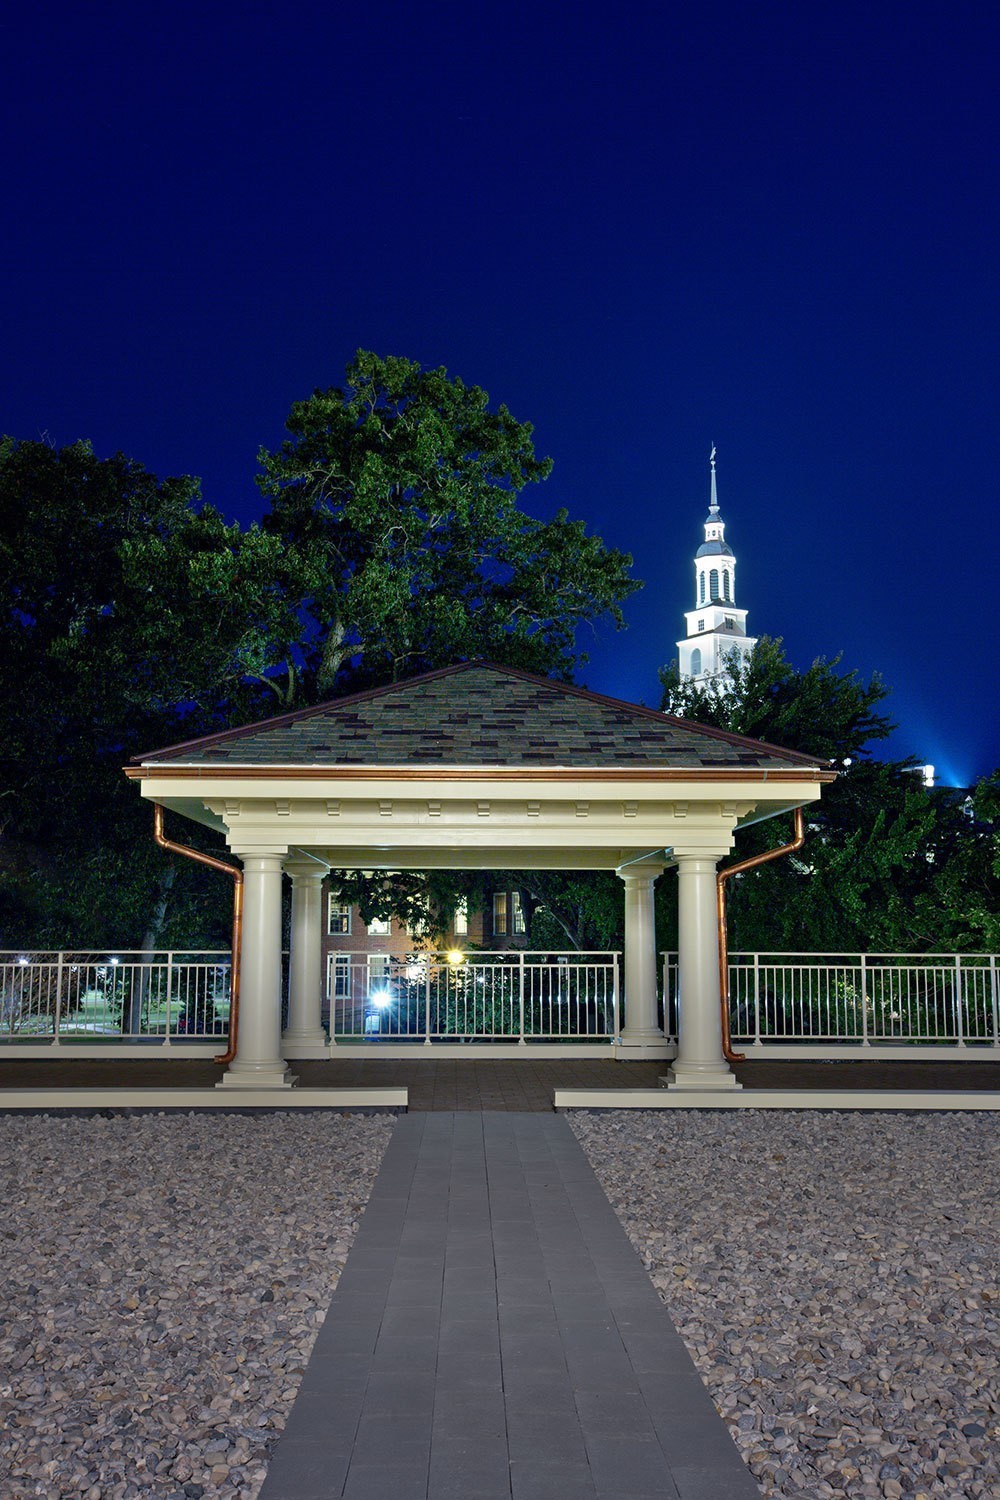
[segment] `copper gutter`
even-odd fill
[[[176,843],[166,838],[163,829],[163,806],[154,803],[154,839],[159,847],[184,856],[231,876],[234,881],[229,1041],[226,1052],[213,1058],[217,1064],[226,1065],[232,1062],[236,1055],[239,1012],[241,939],[242,933],[244,876],[242,869],[193,848]]]
[[[728,951],[725,884],[729,878],[796,851],[803,846],[806,839],[802,807],[794,808],[794,836],[791,842],[737,862],[717,872],[717,905],[722,1043],[724,1057],[729,1063],[745,1061],[745,1055],[734,1052],[731,1046],[729,1008]]]

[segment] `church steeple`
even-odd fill
[[[686,612],[687,638],[678,643],[680,678],[708,685],[723,672],[735,653],[740,660],[748,657],[757,641],[746,636],[746,611],[735,606],[735,557],[725,538],[725,525],[718,504],[715,444],[710,453],[710,495],[709,512],[704,524],[704,541],[695,554],[695,608]]]

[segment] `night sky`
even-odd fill
[[[253,482],[258,447],[276,445],[291,401],[337,381],[358,346],[445,366],[534,424],[538,452],[555,458],[554,476],[523,502],[540,515],[563,506],[634,558],[646,588],[630,603],[628,632],[599,631],[581,679],[603,693],[658,703],[657,668],[676,654],[707,502],[709,448],[717,443],[720,499],[750,633],[780,635],[795,665],[843,652],[843,667],[884,675],[900,728],[888,751],[935,762],[941,781],[962,785],[999,763],[997,590],[998,106],[996,10],[969,4],[556,5],[417,3],[352,6],[324,5],[67,5],[9,6],[0,25],[0,111],[5,135],[0,288],[0,430],[62,444],[87,436],[102,457],[120,448],[159,474],[197,473],[207,500],[247,522],[263,508]]]

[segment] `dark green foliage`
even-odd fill
[[[160,480],[122,454],[101,461],[84,442],[57,451],[40,442],[0,442],[0,723],[0,946],[226,945],[230,896],[228,881],[153,846],[150,809],[121,768],[136,753],[478,655],[565,678],[583,658],[575,650],[576,627],[605,615],[621,626],[621,602],[638,586],[628,575],[630,561],[561,513],[552,522],[538,522],[518,509],[518,493],[552,467],[533,455],[530,426],[515,421],[505,407],[491,413],[485,392],[403,360],[358,353],[343,389],[320,392],[292,408],[288,440],[276,454],[262,453],[261,487],[272,499],[264,524],[243,530],[200,501],[197,480]],[[449,909],[477,883],[445,875],[352,885],[373,916],[390,900],[408,922]],[[175,836],[217,851],[219,839],[193,824]]]
[[[705,692],[678,682],[675,665],[661,673],[664,708],[688,718],[831,760],[839,776],[807,810],[807,842],[800,853],[733,879],[728,889],[730,947],[735,950],[870,952],[985,951],[995,949],[999,936],[1000,883],[996,776],[981,783],[974,793],[976,816],[970,820],[961,798],[946,789],[925,789],[911,762],[887,763],[870,758],[869,745],[887,737],[894,726],[876,710],[888,692],[876,676],[868,685],[836,670],[838,662],[817,661],[800,674],[784,658],[779,641],[762,638],[747,664],[734,667],[719,691]],[[739,858],[790,839],[790,817],[750,826],[737,836]],[[664,898],[676,882],[663,880]]]
[[[547,478],[552,462],[534,457],[530,424],[517,422],[505,407],[490,411],[486,392],[407,360],[359,352],[346,372],[346,383],[295,404],[286,423],[291,435],[274,454],[262,450],[260,487],[272,502],[264,529],[294,547],[311,568],[298,602],[305,675],[317,698],[391,681],[475,656],[566,679],[584,658],[574,646],[577,627],[606,615],[620,628],[622,603],[639,585],[629,577],[630,558],[607,547],[562,511],[551,522],[536,521],[517,507],[524,486]]]

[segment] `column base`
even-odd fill
[[[625,1061],[636,1061],[662,1059],[667,1059],[673,1056],[676,1050],[676,1045],[668,1040],[661,1031],[624,1033],[614,1047],[616,1060]]]
[[[723,1090],[727,1092],[743,1088],[726,1062],[702,1064],[675,1061],[660,1081],[660,1086],[673,1089],[706,1090]]]
[[[285,1059],[329,1058],[330,1053],[330,1043],[323,1029],[298,1032],[287,1031],[282,1034],[282,1054]]]
[[[297,1086],[299,1078],[280,1061],[277,1065],[245,1065],[241,1068],[238,1061],[231,1065],[216,1086],[217,1088],[268,1089],[284,1090]]]

